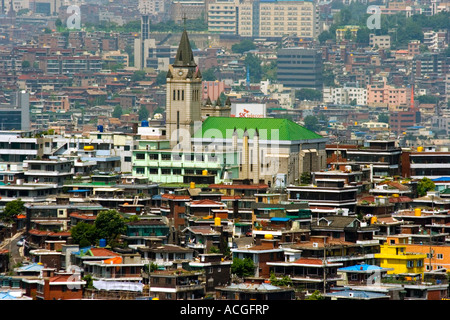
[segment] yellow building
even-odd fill
[[[425,270],[424,264],[424,260],[428,257],[426,254],[410,252],[407,245],[390,245],[386,244],[380,246],[380,253],[374,256],[379,262],[379,266],[383,268],[391,268],[394,270],[388,271],[388,274],[419,274],[419,272],[422,276]]]

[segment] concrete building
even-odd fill
[[[390,39],[390,35],[382,35],[378,36],[374,34],[370,34],[369,39],[369,44],[371,48],[388,49],[390,48],[391,43]]]
[[[238,34],[242,36],[263,37],[273,37],[278,38],[287,35],[308,38],[313,38],[318,35],[317,24],[318,18],[315,5],[313,1],[305,0],[295,0],[291,1],[285,0],[270,0],[248,1],[244,0],[237,4],[238,8]]]
[[[0,130],[21,130],[26,131],[30,129],[30,116],[29,97],[29,93],[23,91],[19,91],[11,95],[10,102],[9,104],[3,103],[0,104]]]
[[[221,0],[223,1],[217,0],[214,2],[209,4],[207,12],[208,20],[208,31],[213,33],[230,34],[238,34],[237,22],[238,20],[238,7],[235,0]]]
[[[277,63],[277,80],[285,86],[298,89],[307,88],[322,90],[323,86],[323,81],[322,72],[323,68],[321,52],[313,49],[298,48],[283,48],[278,50]]]

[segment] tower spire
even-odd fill
[[[194,58],[192,50],[186,29],[185,29],[182,34],[178,49],[176,55],[175,60],[173,64],[174,67],[196,67],[197,65],[194,60]]]

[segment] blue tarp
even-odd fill
[[[273,217],[269,220],[273,221],[277,221],[284,222],[291,220],[290,218],[274,217]]]

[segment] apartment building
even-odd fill
[[[399,111],[406,108],[410,107],[411,88],[405,87],[394,87],[389,85],[385,84],[372,84],[367,86],[367,105],[375,107],[380,106],[387,107],[393,111]]]
[[[323,86],[323,81],[322,72],[323,68],[321,52],[317,50],[295,47],[291,48],[283,48],[278,50],[277,57],[277,78],[280,83],[287,87],[299,89],[308,88],[322,90]]]
[[[369,44],[371,48],[389,49],[391,44],[390,37],[390,35],[380,35],[378,36],[374,34],[370,34],[369,39]]]
[[[238,34],[237,22],[238,18],[238,7],[234,0],[221,0],[223,1],[217,0],[215,2],[210,4],[207,11],[208,19],[208,28],[209,32],[225,34]]]
[[[210,3],[208,9],[208,23],[209,31],[228,34],[238,34],[244,37],[272,37],[277,38],[288,35],[306,38],[314,38],[318,33],[317,26],[318,16],[314,2],[307,0],[258,0],[254,1],[244,0],[217,0],[213,3]]]
[[[367,105],[367,88],[347,87],[345,86],[341,88],[324,87],[323,92],[323,102],[333,104],[349,104],[355,101],[357,105]]]
[[[83,71],[98,72],[102,71],[102,61],[101,57],[97,56],[87,55],[67,56],[59,55],[50,56],[42,57],[40,61],[40,67],[45,73],[50,74],[72,75]]]

